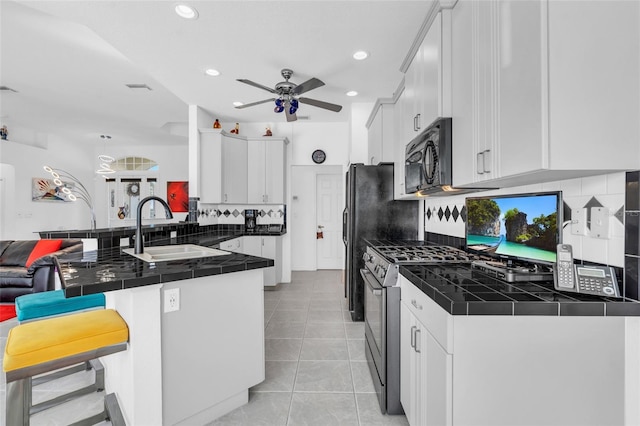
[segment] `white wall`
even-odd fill
[[[82,201],[70,202],[52,202],[32,201],[32,178],[50,178],[49,174],[42,169],[44,165],[68,171],[77,178],[90,190],[94,183],[93,167],[98,165],[93,161],[91,151],[75,148],[73,144],[56,137],[50,136],[45,148],[9,141],[2,141],[0,155],[3,174],[12,168],[6,166],[12,166],[15,174],[13,184],[7,183],[5,189],[8,194],[13,193],[9,201],[13,205],[2,212],[7,215],[3,219],[2,239],[39,239],[38,231],[90,227],[91,223],[89,209]]]
[[[430,209],[444,209],[457,207],[459,211],[464,205],[466,196],[478,196],[494,194],[511,194],[559,190],[563,192],[563,200],[571,209],[582,208],[593,198],[610,210],[609,225],[609,239],[595,238],[589,235],[573,235],[573,225],[569,224],[563,230],[563,242],[572,245],[574,258],[620,267],[624,267],[624,224],[613,215],[625,205],[625,172],[610,174],[501,189],[493,191],[487,191],[469,195],[463,195],[452,197],[434,197],[425,199],[425,213]],[[463,238],[465,234],[465,224],[461,219],[440,219],[433,213],[430,218],[425,215],[425,231],[454,236]]]

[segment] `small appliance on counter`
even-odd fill
[[[244,210],[245,222],[245,232],[255,232],[257,226],[256,222],[259,212],[258,210],[254,209],[246,209]]]

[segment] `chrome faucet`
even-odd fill
[[[142,208],[144,204],[148,201],[153,200],[157,200],[164,206],[166,214],[166,219],[172,219],[173,217],[171,210],[167,203],[162,199],[156,196],[150,196],[141,200],[137,207],[136,223],[135,244],[134,253],[139,254],[143,253],[144,249],[143,239],[141,230],[142,214]]]

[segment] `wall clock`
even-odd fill
[[[139,194],[140,188],[139,183],[131,183],[129,184],[128,184],[126,189],[127,195],[132,196],[138,196]]]
[[[319,149],[315,150],[312,154],[312,160],[317,164],[322,164],[326,159],[326,155],[324,151]]]

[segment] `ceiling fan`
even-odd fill
[[[293,74],[293,71],[285,68],[281,70],[281,74],[285,80],[276,84],[274,89],[247,79],[237,79],[237,81],[265,90],[278,96],[251,103],[235,107],[239,109],[246,108],[268,102],[275,101],[275,105],[274,112],[278,113],[285,112],[288,121],[297,121],[296,112],[300,103],[306,104],[336,112],[341,111],[342,106],[314,99],[298,96],[313,89],[323,86],[324,82],[316,78],[312,78],[298,85],[288,81]]]

